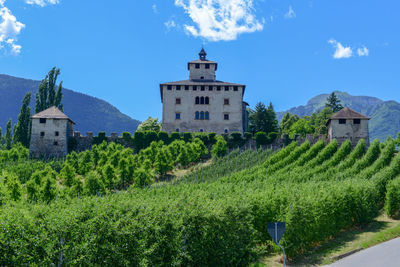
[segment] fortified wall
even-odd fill
[[[114,142],[122,145],[127,148],[135,149],[132,140],[133,139],[128,140],[123,137],[118,135],[117,133],[113,133],[109,136],[104,135],[94,136],[92,132],[87,132],[85,136],[80,133],[79,131],[75,131],[69,139],[69,151],[81,152],[86,150],[90,150],[94,144],[99,144],[105,141],[110,142]],[[312,145],[321,140],[327,144],[329,141],[325,135],[314,136],[308,133],[305,138],[299,136],[294,139],[300,144],[301,144],[308,140],[310,143]],[[281,137],[276,139],[272,144],[266,145],[265,144],[264,148],[268,148],[276,150],[285,146],[294,140],[290,139],[287,135],[282,135]],[[256,141],[253,139],[249,139],[244,142],[242,146],[239,147],[242,149],[256,149],[257,147]],[[234,146],[229,149],[232,150],[238,147]],[[211,149],[211,146],[208,148]]]

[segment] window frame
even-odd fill
[[[205,64],[205,69],[210,69],[210,64],[208,63]]]
[[[195,69],[200,69],[200,63],[195,63]]]
[[[59,135],[59,131],[55,131],[55,136],[58,137]]]
[[[172,85],[167,85],[167,90],[172,90]]]
[[[224,105],[230,105],[230,101],[229,98],[224,98]]]
[[[181,112],[176,112],[175,115],[175,120],[181,120]]]
[[[45,132],[43,131],[41,132],[40,133],[40,137],[44,137],[45,136]]]
[[[175,105],[181,105],[181,99],[182,98],[179,97],[175,98],[176,102],[175,100]]]
[[[353,119],[353,124],[357,124],[357,125],[361,124],[361,119]]]
[[[224,91],[229,91],[229,86],[224,86]]]
[[[229,120],[230,118],[229,117],[229,113],[224,113],[224,120]]]
[[[346,119],[339,119],[339,122],[338,123],[342,125],[345,125],[346,123]]]
[[[44,124],[46,124],[46,118],[39,118],[39,123]]]

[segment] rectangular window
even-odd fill
[[[229,86],[225,86],[224,89],[225,91],[229,91]]]
[[[339,124],[346,124],[346,119],[339,119]]]
[[[229,105],[229,100],[230,99],[226,98],[224,100],[224,105]]]
[[[233,89],[234,91],[238,91],[238,86],[234,86]]]
[[[197,90],[197,86],[192,86],[194,92],[195,91]]]
[[[229,114],[224,114],[224,120],[229,120]]]
[[[221,86],[217,86],[217,91],[221,91]]]
[[[176,90],[181,90],[181,86],[179,85],[177,85],[176,88]]]
[[[198,63],[196,63],[195,66],[196,69],[199,69],[200,68],[200,64]]]
[[[45,132],[41,132],[40,135],[42,137],[46,136],[45,135]]]
[[[176,104],[181,104],[181,98],[176,98]]]
[[[44,123],[42,124],[46,123],[46,118],[40,118],[40,123]]]
[[[172,85],[167,85],[167,90],[172,90]]]
[[[205,86],[203,84],[201,87],[201,91],[205,91]]]
[[[187,85],[185,85],[185,89],[186,91],[189,90],[189,86]]]
[[[205,64],[205,68],[208,69],[210,68],[210,64]]]
[[[176,113],[176,120],[180,120],[181,118],[181,114],[180,113]]]
[[[213,91],[213,86],[208,86],[208,90],[211,91]]]
[[[59,136],[59,132],[57,130],[55,133],[55,136]]]
[[[353,122],[353,124],[360,124],[360,119],[354,119]]]
[[[58,142],[56,141],[54,141],[53,145],[56,146],[58,145]]]

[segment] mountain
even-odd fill
[[[343,106],[347,106],[357,111],[370,117],[371,118],[369,126],[370,132],[370,140],[378,139],[382,141],[386,139],[389,135],[393,137],[397,137],[397,134],[400,130],[400,103],[393,101],[384,101],[378,98],[369,96],[353,96],[345,92],[335,91],[335,93],[341,101]],[[286,112],[299,115],[301,117],[309,115],[313,112],[317,111],[324,107],[327,98],[330,94],[321,94],[309,100],[306,105],[295,107],[283,112],[277,112],[277,117],[279,122]]]
[[[76,124],[73,129],[84,134],[89,131],[93,132],[95,135],[99,132],[104,131],[109,135],[113,132],[121,133],[124,132],[134,132],[137,128],[140,122],[120,112],[116,107],[105,101],[91,96],[63,88],[63,100],[62,100],[64,111]],[[37,81],[14,77],[7,75],[0,74],[0,124],[4,134],[6,122],[11,118],[13,123],[16,123],[24,95],[28,92],[32,90],[32,96],[31,103],[32,109],[34,112],[35,95],[41,81]]]

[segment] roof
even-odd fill
[[[370,118],[349,108],[350,107],[345,107],[330,117],[330,121],[332,119],[370,119]]]
[[[245,88],[246,86],[242,84],[232,83],[215,80],[180,80],[182,81],[170,82],[160,84],[160,90],[161,100],[162,102],[163,95],[163,91],[162,89],[163,85],[197,85],[202,86],[200,85],[215,86],[241,86],[244,88],[243,91],[243,96],[244,94]]]
[[[68,116],[61,111],[55,106],[53,106],[51,107],[34,115],[33,114],[32,119],[38,119],[42,118],[51,119],[66,119],[70,121],[75,124]]]

